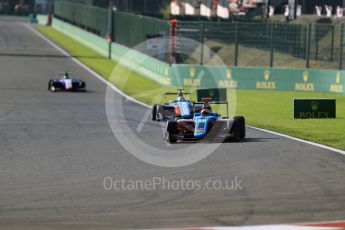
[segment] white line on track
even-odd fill
[[[315,146],[321,148],[335,152],[339,153],[343,155],[345,155],[345,151],[331,147],[324,145],[316,143],[309,141],[294,137],[284,134],[283,134],[276,132],[260,128],[250,126],[246,126],[252,129],[268,133],[283,137],[289,139],[300,142]]]
[[[283,225],[265,225],[259,226],[261,225],[257,226],[249,226],[229,227],[200,227],[192,228],[194,227],[188,228],[179,228],[149,229],[145,229],[148,230],[342,230],[345,228],[329,227],[319,227],[303,226]]]
[[[324,222],[320,222],[300,223],[285,224],[273,225],[268,225],[246,226],[240,226],[220,227],[198,227],[176,228],[171,228],[149,229],[145,229],[148,230],[344,230],[345,225],[345,221],[328,221]]]
[[[112,84],[97,73],[81,62],[72,56],[62,48],[53,42],[45,36],[39,32],[30,25],[26,23],[21,23],[24,25],[36,34],[41,38],[59,51],[64,55],[71,58],[74,62],[94,76],[110,87],[122,96],[126,98],[128,100],[136,103],[141,105],[142,106],[147,108],[151,108],[150,106],[146,104],[131,97],[123,92],[114,85]],[[255,127],[250,126],[246,126],[249,128],[260,131],[272,134],[296,141],[311,145],[331,151],[344,155],[345,155],[345,151],[324,145],[305,140],[287,135],[272,131]]]

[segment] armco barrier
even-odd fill
[[[43,15],[39,14],[38,16],[37,14],[37,20],[39,24],[44,25],[47,23],[47,15]]]
[[[59,31],[71,37],[94,50],[99,53],[106,56],[108,55],[108,49],[109,45],[107,41],[105,39],[84,30],[80,28],[64,22],[55,18],[54,17],[52,26]]]
[[[193,86],[204,88],[212,88],[216,87],[227,88],[270,90],[283,90],[296,91],[323,92],[344,93],[345,81],[345,71],[329,70],[301,69],[267,68],[233,67],[225,67],[209,66],[176,64],[170,65],[148,56],[144,54],[112,42],[112,58],[128,68],[148,78],[158,82],[163,85],[173,85],[186,87]],[[73,38],[79,41],[83,44],[106,56],[108,55],[108,48],[109,43],[102,38],[79,28],[54,18],[53,23],[53,27]]]

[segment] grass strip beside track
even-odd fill
[[[318,143],[345,150],[345,95],[325,93],[315,93],[283,91],[245,90],[237,90],[237,114],[245,116],[248,124],[254,126],[275,131]],[[117,65],[117,63],[104,57],[69,37],[50,27],[39,26],[38,30],[62,47],[79,60],[107,79],[112,75],[111,81],[128,95],[133,96],[147,104],[151,104],[159,98],[154,99],[155,95],[160,95],[167,91],[174,90],[174,87],[163,87],[156,82],[148,79]],[[337,102],[337,119],[320,119],[297,120],[293,119],[293,98],[336,98]],[[147,94],[142,95],[143,92],[154,92],[154,94]],[[112,71],[117,67],[118,74]],[[121,77],[126,74],[130,77]]]

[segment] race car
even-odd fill
[[[68,72],[64,72],[60,73],[57,73],[56,75],[56,79],[53,79],[49,80],[48,85],[48,90],[52,92],[61,91],[81,91],[85,92],[86,90],[86,84],[84,81],[72,78],[72,73]]]
[[[191,94],[189,93],[184,93],[184,89],[178,89],[177,98],[169,103],[167,103],[167,96],[172,95],[176,95],[176,93],[165,93],[165,104],[160,104],[162,105],[157,104],[153,105],[152,110],[152,120],[155,121],[163,121],[181,119],[181,118],[185,119],[189,119],[193,117],[194,111],[193,103],[190,100]],[[189,100],[186,100],[185,96],[189,96]]]
[[[224,117],[222,118],[220,114],[211,111],[211,107],[209,102],[205,102],[203,107],[200,113],[195,113],[192,119],[181,119],[167,122],[166,131],[164,135],[165,141],[172,144],[178,141],[196,141],[200,140],[215,141],[225,142],[226,141],[239,141],[245,138],[245,118],[241,116],[229,117]],[[215,104],[224,104],[228,102],[215,102]]]

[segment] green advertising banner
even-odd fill
[[[171,67],[172,79],[172,84],[185,87],[191,86],[203,88],[212,88],[216,87],[223,88],[253,89],[262,90],[279,90],[298,91],[321,92],[344,93],[345,71],[329,70],[301,69],[269,68],[233,67],[234,68],[226,67],[204,66],[192,65],[174,65]]]

